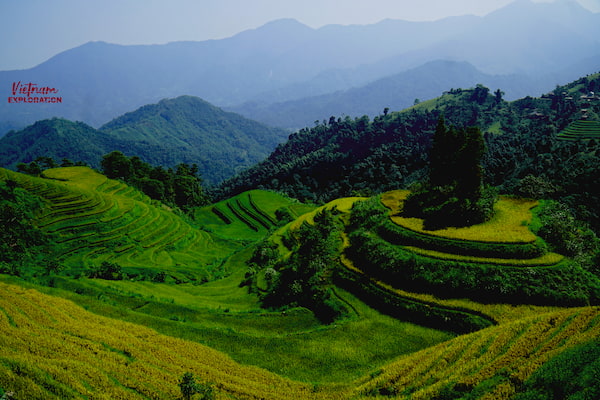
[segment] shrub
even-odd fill
[[[124,276],[121,266],[117,264],[106,261],[104,261],[98,266],[94,267],[88,271],[87,276],[93,279],[118,280],[122,280]]]
[[[198,394],[200,395],[199,400],[210,400],[214,399],[214,391],[212,385],[204,383],[197,383],[194,376],[191,372],[186,372],[182,377],[179,385],[182,395],[185,400],[191,400],[194,395]]]

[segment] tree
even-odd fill
[[[128,180],[133,174],[133,168],[131,160],[125,156],[122,152],[118,151],[114,151],[102,157],[101,164],[104,175],[112,179],[119,179]]]
[[[191,400],[194,395],[197,394],[201,395],[200,400],[210,400],[214,399],[214,392],[211,384],[203,384],[197,383],[193,373],[189,372],[185,372],[179,384],[179,386],[184,400]]]
[[[34,161],[33,161],[28,164],[23,163],[19,163],[16,165],[18,173],[19,172],[20,172],[31,175],[37,176],[42,173],[42,169],[39,164]]]
[[[36,162],[41,165],[41,168],[46,169],[52,168],[56,168],[58,165],[53,158],[44,156],[40,156],[35,159],[35,163]]]
[[[496,104],[498,104],[502,101],[503,95],[506,93],[498,89],[494,92],[495,100]]]
[[[481,84],[477,84],[475,88],[473,90],[472,94],[470,98],[471,100],[476,102],[479,104],[483,104],[486,100],[488,96],[490,89],[486,87]]]
[[[75,165],[70,159],[64,158],[63,158],[60,166],[63,167],[71,167]]]
[[[465,226],[482,222],[490,218],[493,212],[493,204],[495,200],[495,192],[491,190],[484,191],[483,182],[483,169],[481,165],[481,161],[485,152],[485,143],[480,129],[476,127],[463,128],[447,127],[442,116],[438,122],[434,135],[430,152],[430,164],[428,180],[409,196],[404,205],[404,212],[408,215],[423,218],[427,229],[434,229],[446,226]]]

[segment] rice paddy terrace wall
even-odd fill
[[[152,269],[163,271],[179,280],[195,279],[206,274],[205,267],[217,262],[233,251],[234,247],[231,243],[217,238],[206,232],[193,227],[182,218],[126,184],[110,179],[85,167],[72,167],[46,170],[41,178],[29,176],[2,169],[0,173],[0,179],[11,179],[30,192],[39,196],[44,200],[45,206],[36,218],[35,223],[43,232],[51,236],[64,263],[77,270],[106,261],[115,263],[132,271],[147,272]]]
[[[514,199],[504,199],[499,202],[496,217],[488,223],[466,228],[453,228],[437,231],[424,231],[415,218],[404,218],[399,215],[405,192],[396,191],[383,195],[381,201],[374,199],[356,206],[351,221],[346,254],[350,267],[346,277],[356,284],[359,280],[357,273],[390,285],[395,288],[424,293],[433,293],[442,298],[469,298],[477,301],[520,304],[559,305],[582,305],[599,302],[597,288],[592,288],[586,274],[570,260],[558,254],[548,252],[545,244],[528,230],[531,214],[530,209],[536,204]]]
[[[575,121],[569,125],[561,132],[557,136],[559,140],[571,141],[576,140],[600,140],[600,121],[597,121],[581,119],[576,121]]]

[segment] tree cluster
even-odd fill
[[[208,203],[208,198],[205,194],[202,187],[202,180],[199,175],[198,165],[194,164],[190,165],[183,163],[178,164],[175,169],[159,166],[153,167],[136,156],[128,157],[117,150],[103,156],[101,163],[103,174],[112,179],[119,179],[141,190],[151,198],[187,211],[194,207],[202,206]]]
[[[36,212],[41,206],[41,200],[18,186],[17,182],[9,180],[0,183],[0,224],[1,228],[0,233],[0,273],[5,273],[13,275],[20,275],[23,268],[36,267],[47,265],[51,268],[57,267],[49,241],[31,222]]]
[[[527,193],[562,201],[574,212],[577,219],[587,221],[596,232],[600,231],[600,196],[597,189],[600,185],[600,149],[597,142],[565,142],[557,139],[557,134],[572,122],[582,117],[581,109],[586,109],[588,118],[597,118],[600,113],[600,102],[592,103],[579,99],[600,85],[600,75],[596,74],[557,88],[552,92],[540,98],[527,97],[510,103],[502,99],[502,91],[497,90],[491,95],[485,86],[467,90],[456,89],[427,106],[421,105],[399,113],[386,112],[370,121],[368,117],[354,118],[331,118],[292,134],[287,142],[281,145],[264,161],[223,183],[214,193],[217,198],[226,198],[249,189],[260,188],[281,191],[292,197],[307,201],[326,202],[336,198],[358,194],[368,195],[408,186],[427,177],[428,157],[439,118],[443,115],[447,124],[461,127],[480,126],[487,150],[481,159],[484,175],[484,185],[495,187],[503,194],[523,195]],[[493,193],[481,193],[493,200]]]
[[[429,154],[429,173],[428,178],[417,190],[413,191],[405,203],[404,210],[406,215],[423,218],[426,229],[434,229],[449,226],[467,226],[482,222],[490,218],[493,212],[493,204],[495,200],[494,192],[489,190],[484,193],[483,180],[483,169],[481,165],[481,161],[485,151],[485,144],[480,129],[476,127],[462,128],[446,127],[444,119],[440,118],[433,137],[432,144]]]
[[[338,220],[331,211],[324,210],[315,216],[313,224],[304,223],[297,231],[293,232],[294,237],[291,241],[294,251],[288,260],[278,262],[272,267],[265,271],[265,279],[268,285],[267,292],[262,296],[263,306],[275,308],[286,306],[301,306],[311,309],[321,321],[329,323],[347,313],[346,307],[336,299],[331,289],[333,285],[332,281],[333,273],[339,254],[341,227]],[[259,252],[254,254],[253,261],[260,263],[269,249],[259,248]]]
[[[79,162],[74,162],[69,159],[65,158],[59,163],[51,157],[45,156],[41,156],[28,163],[18,163],[16,166],[17,171],[23,173],[36,176],[40,175],[43,171],[47,169],[61,167],[82,166],[86,166],[85,162],[77,161]]]

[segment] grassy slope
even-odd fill
[[[267,313],[260,309],[257,298],[239,285],[246,271],[245,261],[253,251],[251,247],[241,248],[257,241],[270,231],[262,225],[255,231],[233,213],[229,213],[230,225],[211,212],[210,207],[198,211],[194,224],[202,227],[201,235],[209,231],[214,243],[234,243],[224,248],[241,250],[224,252],[216,263],[226,277],[206,284],[158,284],[147,281],[111,281],[80,279],[76,281],[63,278],[50,278],[49,283],[60,289],[57,294],[68,297],[98,313],[145,324],[166,334],[182,337],[209,344],[244,363],[259,365],[287,376],[309,381],[346,381],[354,379],[400,354],[412,352],[450,338],[451,334],[405,323],[369,310],[359,302],[354,307],[360,314],[338,326],[324,327],[306,310],[290,311],[283,316],[279,313]],[[138,196],[137,202],[151,207],[140,194],[117,182],[108,180],[86,168],[64,168],[45,172],[47,177],[55,179],[38,179],[15,174],[10,176],[20,179],[23,183],[49,186],[47,198],[50,206],[75,204],[77,211],[90,206],[92,212],[97,211],[97,206],[88,202],[92,193],[118,204],[112,207],[118,211],[126,207],[117,202],[132,202],[130,196]],[[314,209],[273,193],[253,190],[228,200],[245,220],[258,225],[259,219],[272,229],[276,210],[286,207],[292,216]],[[109,217],[102,213],[75,219],[69,210],[68,218],[87,226],[90,221],[95,231],[79,240],[94,241],[105,230],[101,221],[114,221],[131,216],[131,211],[117,212]],[[374,336],[377,340],[356,346],[357,336],[370,331],[377,332]],[[49,213],[47,217],[52,227],[59,218]],[[357,302],[349,294],[339,294],[348,301]],[[72,257],[66,261],[77,267],[78,261]],[[56,189],[56,185],[70,189],[63,192]],[[61,220],[71,231],[75,223],[69,225]],[[165,210],[161,211],[166,216],[172,214]],[[105,249],[98,255],[111,252]],[[127,228],[118,230],[127,234]],[[273,351],[280,354],[273,358]],[[217,207],[225,207],[220,202]]]
[[[312,398],[336,399],[368,397],[379,394],[397,394],[398,398],[429,399],[450,391],[455,393],[478,392],[483,398],[509,399],[523,382],[542,364],[569,348],[597,337],[600,333],[600,314],[598,308],[588,307],[548,313],[526,318],[453,339],[400,358],[347,385],[326,385],[315,386],[287,380],[267,371],[238,364],[222,354],[198,343],[165,336],[145,327],[92,314],[71,302],[17,286],[0,283],[0,386],[17,392],[18,399],[121,398],[125,399],[178,398],[177,381],[185,371],[192,371],[203,381],[216,382],[218,398],[267,398],[271,399]],[[346,331],[346,335],[358,342],[371,335],[373,327]],[[351,346],[337,349],[344,358],[357,350]],[[315,353],[331,347],[331,342],[325,341],[319,346],[312,346]],[[274,352],[281,368],[286,368],[286,360]]]
[[[297,309],[282,314],[261,311],[256,297],[240,286],[252,248],[247,246],[239,252],[228,252],[220,266],[229,274],[226,278],[200,285],[120,281],[48,279],[56,288],[38,288],[52,297],[14,286],[28,284],[6,277],[0,278],[13,286],[4,285],[0,295],[0,329],[7,330],[8,335],[1,335],[0,387],[10,390],[31,390],[30,398],[52,398],[48,391],[59,393],[56,398],[82,398],[89,393],[115,392],[124,398],[147,398],[176,396],[178,377],[187,369],[216,382],[222,395],[244,398],[250,393],[265,398],[346,398],[395,393],[427,398],[445,391],[459,390],[489,392],[498,398],[505,398],[542,363],[566,349],[597,334],[600,316],[597,308],[567,309],[544,307],[482,304],[462,299],[438,299],[429,294],[398,293],[435,304],[470,309],[493,317],[500,325],[453,339],[452,335],[399,321],[373,310],[347,292],[336,288],[336,294],[356,312],[352,318],[324,328],[307,310]],[[231,225],[226,223],[207,208],[198,212],[197,223],[217,238],[240,248],[240,238],[250,245],[269,232],[263,225],[256,232],[232,213]],[[53,177],[69,180],[48,184],[41,193],[65,206],[84,204],[94,174],[78,181],[77,175],[85,170],[68,169]],[[304,207],[272,193],[250,192],[231,200],[247,219],[269,221],[261,212],[273,218],[275,210],[285,206],[292,211]],[[117,319],[153,328],[151,347],[131,333],[132,346],[126,349],[104,336],[110,328],[125,332],[146,332],[146,327],[127,325]],[[228,354],[237,362],[259,366],[286,377],[307,382],[320,382],[320,392],[312,395],[313,386],[289,381],[268,373],[234,364],[221,354],[199,346],[199,342]],[[272,237],[276,241],[304,222],[312,223],[312,212],[276,231]],[[132,198],[140,194],[117,194],[128,189],[107,182],[97,192],[112,191],[112,197]],[[324,207],[336,207],[344,218],[357,198],[337,200]],[[93,312],[113,319],[102,319],[58,298],[69,298]],[[83,197],[72,196],[56,190],[53,185],[67,185]],[[48,354],[69,354],[71,348],[77,348],[71,363]],[[235,371],[231,380],[217,371],[225,366]],[[60,372],[67,363],[71,374]],[[144,355],[152,348],[152,361]],[[75,343],[56,338],[75,338]],[[260,210],[252,209],[251,198]],[[101,329],[97,334],[84,329]],[[148,383],[147,375],[157,377]],[[70,326],[62,324],[66,317]],[[197,355],[188,353],[191,347]]]
[[[83,273],[89,267],[107,261],[119,264],[129,273],[151,276],[162,270],[176,280],[210,279],[213,274],[218,274],[219,261],[240,247],[229,241],[225,241],[193,227],[185,220],[131,187],[117,181],[110,180],[86,167],[54,168],[44,172],[45,179],[27,176],[6,170],[0,170],[0,178],[15,180],[29,191],[42,197],[46,205],[36,219],[35,223],[43,232],[51,236],[56,244],[56,248],[64,264],[75,272]]]

